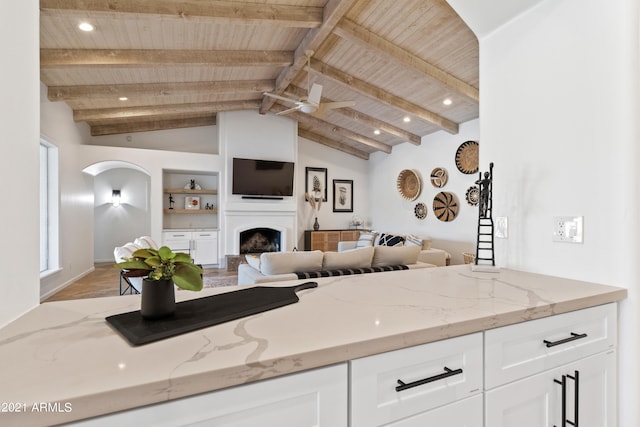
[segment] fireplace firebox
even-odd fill
[[[240,254],[245,254],[271,252],[277,252],[281,251],[281,232],[271,228],[253,228],[239,233],[239,248]]]

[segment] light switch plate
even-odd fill
[[[494,236],[497,238],[507,239],[508,237],[508,217],[497,217],[495,218],[494,231]]]
[[[560,216],[553,218],[553,242],[579,243],[583,243],[583,216]]]

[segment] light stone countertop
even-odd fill
[[[106,316],[140,309],[138,295],[45,303],[0,330],[0,408],[0,425],[49,425],[117,411],[350,360],[356,358],[625,299],[626,289],[503,269],[496,273],[472,272],[469,265],[318,279],[319,287],[299,292],[300,302],[267,312],[138,347],[132,346],[105,322]],[[236,290],[236,288],[206,289],[199,293],[177,291],[177,301]],[[10,403],[25,404],[27,413],[6,412]],[[50,409],[45,413],[32,412],[34,403],[48,403]],[[304,280],[284,282],[268,286],[292,286]]]

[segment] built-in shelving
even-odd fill
[[[163,175],[163,229],[218,229],[218,199],[219,178],[218,172],[164,170]],[[197,198],[197,205],[199,209],[195,208],[191,209],[191,203],[188,198]]]

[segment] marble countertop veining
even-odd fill
[[[299,303],[138,347],[132,346],[105,322],[106,316],[139,309],[139,295],[44,303],[0,330],[0,404],[24,405],[25,414],[0,410],[0,425],[47,425],[75,420],[173,399],[350,360],[356,358],[621,300],[626,298],[626,289],[503,269],[496,273],[472,272],[469,265],[317,279],[319,287],[299,292]],[[177,291],[177,301],[231,291],[236,288],[215,288],[196,293]],[[50,404],[47,412],[32,412],[34,402]],[[289,282],[269,286],[289,286],[305,281]]]

